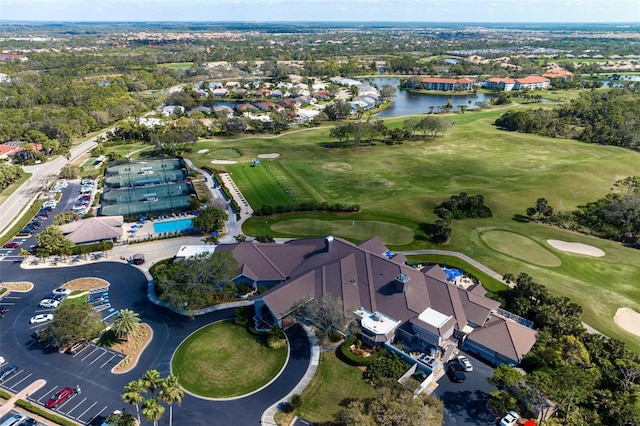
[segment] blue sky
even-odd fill
[[[442,22],[640,22],[640,0],[0,0],[0,20],[74,21],[308,21],[407,21]]]

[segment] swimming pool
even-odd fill
[[[454,280],[454,279],[463,275],[461,271],[459,269],[455,268],[451,268],[443,267],[443,271],[447,274],[449,280]]]
[[[184,219],[180,219],[162,222],[154,223],[153,225],[155,233],[160,233],[173,232],[186,230],[192,228],[192,218],[186,218]]]

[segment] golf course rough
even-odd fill
[[[480,234],[480,238],[489,248],[506,255],[523,261],[532,264],[545,267],[559,267],[563,262],[554,254],[537,242],[530,238],[520,234],[511,231],[494,229],[486,231]]]

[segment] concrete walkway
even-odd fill
[[[292,395],[297,394],[301,394],[303,390],[307,387],[313,378],[319,364],[320,349],[318,343],[317,338],[310,327],[303,325],[303,329],[304,329],[311,345],[311,357],[309,365],[303,377],[295,387],[283,398],[267,409],[263,414],[261,420],[261,425],[266,426],[278,425],[273,418],[283,404],[289,401]]]

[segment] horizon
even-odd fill
[[[166,22],[219,23],[234,22],[263,23],[294,23],[311,22],[334,23],[370,23],[375,22],[402,23],[535,24],[640,24],[640,2],[632,0],[454,0],[426,2],[422,0],[138,0],[134,2],[127,0],[103,0],[98,3],[85,0],[2,0],[1,11],[3,23],[34,22],[69,23]]]

